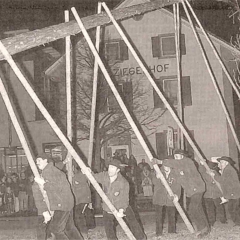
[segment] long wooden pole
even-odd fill
[[[192,14],[201,30],[205,36],[214,53],[222,68],[224,72],[231,84],[233,88],[239,99],[240,99],[240,93],[238,89],[224,63],[222,59],[212,42],[208,34],[202,26],[202,25],[195,13],[193,9],[188,1],[189,0],[186,0],[186,2]]]
[[[151,160],[153,160],[153,156],[138,128],[130,114],[123,101],[120,95],[104,65],[87,32],[82,22],[77,13],[75,8],[71,8],[75,18],[78,23],[81,30],[89,45],[89,46],[98,62],[100,68],[111,89],[119,104],[127,119],[138,139],[149,158]],[[165,178],[159,168],[157,164],[154,164],[153,167],[160,177],[161,180],[168,192],[170,196],[174,197],[174,194],[168,184]],[[177,209],[182,217],[190,232],[194,233],[194,230],[192,226],[178,202],[174,201],[174,203]],[[112,16],[110,12],[105,3],[102,3],[103,8],[104,8],[108,15]],[[115,20],[111,17],[110,18],[111,20],[115,26],[116,28],[115,21]]]
[[[8,38],[2,40],[2,42],[8,51],[11,55],[42,45],[64,38],[69,35],[74,35],[79,34],[80,30],[76,21],[71,21],[68,23],[63,23],[44,28],[31,31]],[[135,5],[125,8],[119,8],[112,11],[114,16],[117,20],[121,20],[133,17],[134,16],[157,10],[164,7],[169,6],[180,1],[181,0],[159,0],[157,1],[149,2],[141,4]],[[91,29],[101,25],[107,25],[109,22],[109,17],[104,13],[88,16],[83,18],[83,22],[87,29]],[[4,57],[0,52],[0,60],[4,60]]]
[[[26,139],[19,123],[17,117],[15,113],[11,102],[6,89],[3,83],[3,81],[1,77],[0,78],[0,92],[8,112],[11,120],[18,136],[25,153],[34,176],[40,178],[40,176],[37,168],[34,161],[29,147]],[[49,200],[47,195],[46,192],[41,184],[38,184],[41,192],[43,196],[45,202],[47,206],[49,213],[51,213],[50,208]]]
[[[139,65],[151,84],[156,92],[163,102],[169,111],[179,127],[181,128],[181,130],[191,146],[199,158],[203,165],[207,170],[207,172],[211,172],[209,167],[206,163],[206,161],[191,138],[189,134],[183,125],[181,121],[163,94],[160,90],[149,72],[141,60],[129,41],[115,20],[111,13],[108,9],[105,3],[101,4],[103,5],[111,20],[123,39]],[[142,146],[146,152],[150,151],[143,140],[143,144]],[[213,178],[213,179],[220,190],[221,192],[222,190],[220,184]],[[151,153],[149,153],[148,152],[150,161],[152,160]],[[140,136],[136,136],[140,139],[142,134],[139,134]]]
[[[178,95],[178,115],[181,121],[183,122],[183,114],[182,95],[182,83],[181,64],[181,56],[180,33],[180,28],[179,9],[179,3],[177,3],[173,5],[174,18],[175,36],[176,55],[177,71],[177,75]],[[178,147],[182,149],[184,148],[183,136],[182,132],[180,128],[178,128]]]
[[[213,72],[210,66],[209,61],[206,54],[204,50],[200,39],[197,33],[191,18],[185,3],[184,0],[181,0],[186,14],[192,29],[197,42],[200,48],[202,56],[204,60],[206,66],[209,73],[219,99],[225,114],[227,121],[229,125],[235,141],[239,151],[240,153],[240,145],[235,129],[229,113],[227,109],[226,103],[225,103],[218,84]]]
[[[67,110],[67,136],[70,142],[72,141],[72,104],[71,78],[71,43],[70,36],[67,36],[65,39],[65,49],[66,55],[65,53],[66,59],[66,92]],[[72,164],[72,157],[68,150],[67,159],[68,160],[66,164],[68,176],[68,181],[69,179],[70,184],[72,184],[73,173]],[[65,22],[69,22],[69,12],[67,9],[65,12],[64,10]]]
[[[4,46],[0,40],[0,49],[5,58],[24,87],[29,94],[32,99],[41,112],[52,128],[53,130],[67,149],[78,164],[85,173],[85,174],[93,186],[112,212],[126,233],[130,240],[135,240],[135,238],[122,218],[118,217],[117,215],[117,211],[116,209],[103,191],[102,189],[88,169],[67,138],[62,132],[44,106],[22,73],[14,61],[12,57]]]
[[[91,117],[90,130],[89,145],[88,160],[88,164],[91,168],[92,164],[93,153],[94,139],[95,126],[96,114],[97,94],[98,73],[99,68],[98,65],[97,60],[95,58],[94,66],[93,85],[92,99],[91,110]],[[95,47],[96,45],[96,49],[99,53],[100,43],[100,31],[101,29],[99,25],[96,29],[96,42]],[[96,13],[100,14],[101,12],[101,4],[102,3],[98,2],[98,12]]]

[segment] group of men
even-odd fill
[[[163,207],[167,206],[168,222],[168,233],[176,233],[176,211],[173,202],[180,198],[181,188],[183,188],[189,200],[188,212],[190,220],[194,225],[197,237],[201,238],[210,233],[211,227],[216,220],[214,211],[215,207],[219,212],[221,216],[220,221],[226,224],[226,218],[223,205],[221,205],[221,201],[228,201],[228,211],[232,220],[236,225],[240,225],[239,205],[240,191],[240,185],[237,172],[233,167],[234,161],[228,157],[222,157],[217,159],[218,163],[214,163],[207,161],[210,171],[204,168],[204,162],[200,162],[199,166],[196,166],[195,161],[187,157],[187,153],[182,150],[178,149],[174,151],[174,157],[160,161],[156,159],[155,165],[161,163],[161,172],[162,172],[175,195],[174,200],[170,199],[160,180],[159,174],[154,174],[153,179],[154,188],[153,203],[156,207],[156,235],[159,239],[163,232]],[[50,209],[48,209],[37,184],[33,184],[33,191],[36,204],[39,213],[43,216],[41,220],[49,225],[46,231],[46,224],[39,223],[38,235],[38,239],[46,239],[46,235],[52,236],[56,239],[84,239],[79,230],[75,226],[73,215],[74,201],[73,192],[67,179],[66,174],[54,166],[47,155],[43,153],[36,158],[37,165],[41,172],[41,178],[35,178],[35,182],[42,186],[48,197],[50,205]],[[117,210],[117,215],[125,220],[136,239],[146,239],[146,236],[129,203],[129,184],[125,178],[120,174],[121,162],[116,159],[112,159],[108,166],[108,171],[94,174],[95,179],[101,184],[104,192]],[[117,240],[115,218],[113,214],[103,201],[103,220],[107,239],[112,240]],[[87,182],[83,172],[77,183]],[[203,207],[203,199],[206,206],[207,216],[205,213]],[[81,212],[85,205],[79,207]],[[217,165],[220,170],[215,170]],[[78,191],[75,190],[75,198]]]
[[[179,198],[181,193],[181,188],[183,188],[188,200],[188,215],[191,222],[195,228],[197,238],[202,238],[209,234],[216,220],[216,211],[219,215],[220,221],[222,224],[227,223],[225,211],[223,204],[227,202],[227,208],[232,221],[236,225],[240,225],[240,215],[239,208],[240,188],[239,177],[237,171],[234,167],[235,162],[229,157],[224,156],[216,159],[216,162],[206,161],[208,167],[204,168],[205,162],[200,161],[199,165],[193,160],[188,157],[187,152],[177,148],[174,152],[174,158],[166,159],[162,161],[156,159],[155,163],[160,163],[161,165],[162,172],[176,197]],[[168,201],[166,191],[159,180],[160,176],[156,175],[156,179],[153,179],[154,187],[154,192],[153,201],[156,206],[156,234],[159,239],[162,234],[162,226],[163,222],[162,215],[162,209],[165,205],[167,209],[168,219],[168,233],[176,233],[175,211],[176,212],[172,201]],[[205,205],[206,212],[203,210]]]

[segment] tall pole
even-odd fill
[[[75,160],[78,164],[89,180],[93,186],[112,212],[115,217],[129,238],[131,240],[135,240],[135,238],[129,229],[124,220],[120,217],[118,217],[116,208],[114,206],[103,191],[102,189],[86,166],[83,161],[75,150],[72,146],[68,139],[62,132],[51,116],[46,109],[34,91],[14,61],[12,57],[4,46],[0,40],[0,50],[9,64],[20,81],[32,99],[43,115],[58,137]]]
[[[211,47],[214,53],[222,68],[224,72],[232,86],[232,87],[237,95],[238,97],[239,100],[240,98],[240,93],[230,74],[225,65],[216,49],[211,40],[209,36],[202,26],[202,25],[195,13],[193,9],[188,1],[189,0],[186,0],[186,2],[192,14],[201,30],[206,38],[206,39]]]
[[[91,168],[92,164],[93,155],[94,137],[95,125],[96,113],[97,95],[97,91],[98,75],[98,71],[99,69],[98,64],[96,59],[95,58],[94,66],[93,85],[92,99],[91,110],[91,117],[90,130],[89,145],[88,160],[88,164]],[[99,52],[100,44],[100,32],[101,28],[99,25],[96,29],[96,42],[95,46],[97,51]],[[101,4],[102,3],[98,2],[98,9],[97,13],[100,14],[101,12]]]
[[[8,112],[10,118],[12,122],[20,141],[25,153],[34,176],[40,178],[40,176],[38,170],[36,166],[29,147],[26,139],[19,123],[17,117],[15,113],[9,97],[6,89],[3,83],[3,81],[1,77],[0,78],[0,92]],[[46,193],[46,192],[41,184],[38,184],[41,192],[43,196],[45,202],[47,206],[49,213],[50,211],[50,206],[47,194]]]
[[[185,3],[184,0],[181,0],[185,11],[190,24],[192,29],[198,45],[199,45],[200,50],[206,66],[209,73],[215,89],[218,96],[223,109],[228,123],[229,125],[235,141],[239,151],[240,153],[240,145],[235,129],[229,113],[227,109],[226,103],[225,103],[218,84],[213,72],[210,66],[209,61],[204,50],[200,39],[197,33],[191,18]]]
[[[151,84],[158,95],[163,102],[170,113],[183,133],[185,137],[199,158],[199,160],[204,164],[202,165],[206,168],[207,172],[210,172],[210,169],[201,153],[198,149],[196,145],[191,138],[188,132],[171,106],[163,94],[158,87],[148,70],[142,62],[135,50],[129,41],[112,15],[110,11],[107,7],[105,3],[102,3],[103,6],[110,18],[116,28],[128,47],[134,57]],[[149,150],[144,141],[143,142],[142,146],[145,151],[147,154],[150,160],[152,160],[151,153],[149,153]],[[222,190],[220,184],[212,177],[214,181],[218,187],[221,192]],[[141,134],[136,134],[136,131],[135,133],[139,140],[141,138]],[[140,144],[142,140],[141,141],[140,140]],[[111,87],[113,90],[112,86]],[[134,130],[133,126],[132,127]]]
[[[144,139],[139,130],[132,117],[124,103],[118,91],[106,69],[99,55],[92,42],[90,37],[87,32],[75,8],[71,8],[71,9],[76,20],[80,27],[83,34],[89,45],[89,46],[98,62],[100,68],[111,89],[119,104],[128,121],[137,137],[139,141],[146,153],[148,157],[151,161],[153,160],[153,156]],[[177,201],[173,201],[178,211],[185,223],[189,231],[193,233],[195,231],[194,230],[186,215]],[[157,164],[154,164],[153,166],[155,170],[158,174],[169,195],[173,197],[175,196],[168,184],[165,178],[159,168]],[[111,16],[110,10],[107,7],[105,3],[102,3],[102,5],[105,10],[109,16]],[[115,26],[116,27],[114,20],[112,17],[110,17],[112,22]]]
[[[182,82],[181,63],[181,40],[180,35],[181,37],[180,28],[180,24],[179,7],[179,3],[177,3],[173,5],[174,19],[175,35],[176,57],[177,71],[177,75],[178,95],[178,115],[181,121],[183,122],[184,118],[182,100]],[[178,148],[184,149],[184,141],[183,134],[180,128],[178,126]]]
[[[67,136],[70,142],[72,142],[72,104],[71,78],[71,44],[70,35],[65,38],[66,66],[66,91],[67,111]],[[72,157],[70,153],[68,151],[67,157],[67,161],[66,165],[67,169],[68,177],[69,182],[72,184],[73,173],[72,164]],[[69,22],[69,12],[67,9],[65,12],[64,10],[65,22]]]

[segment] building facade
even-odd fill
[[[207,69],[192,30],[188,21],[181,19],[181,28],[182,94],[184,117],[184,123],[188,131],[205,157],[209,159],[214,156],[228,155],[238,162],[238,153],[235,142],[227,122],[226,117]],[[156,83],[163,91],[168,100],[177,112],[178,108],[177,64],[176,59],[174,19],[172,12],[165,9],[161,9],[156,11],[152,12],[122,21],[121,24],[130,41],[139,54],[151,73]],[[167,133],[169,128],[173,130],[174,134],[173,138],[174,142],[174,146],[177,146],[177,132],[178,127],[170,113],[159,98],[129,50],[124,45],[119,34],[112,25],[105,28],[105,56],[109,59],[118,63],[110,68],[114,77],[123,81],[131,81],[133,85],[139,85],[146,90],[145,97],[143,102],[147,108],[160,116],[156,121],[152,121],[148,126],[141,126],[149,142],[157,156],[161,159],[166,157],[168,153]],[[234,124],[236,119],[238,119],[238,107],[235,101],[234,93],[230,84],[214,54],[202,33],[198,30],[199,35],[201,39],[211,66]],[[222,40],[210,34],[211,39],[225,64],[232,75],[237,72],[234,54],[240,54],[234,48]],[[147,159],[147,157],[139,142],[132,135],[131,142],[131,152],[140,162],[142,158]],[[127,0],[118,6],[120,8],[140,3],[139,1]],[[193,152],[187,141],[186,145],[187,151]],[[154,129],[150,133],[149,128]],[[139,117],[137,121],[142,121]]]

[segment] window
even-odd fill
[[[164,132],[160,132],[155,134],[156,140],[156,148],[158,159],[163,159],[167,158],[168,154],[167,143],[167,130],[162,131]],[[194,156],[194,151],[193,149],[186,139],[184,145],[185,145],[185,149],[188,153],[189,157],[193,158]],[[178,134],[176,128],[174,131],[174,136],[173,141],[174,139],[174,145],[176,149],[178,146],[178,142],[177,144],[178,138]],[[190,136],[194,141],[194,131],[191,131],[190,129],[189,134],[190,132]]]
[[[160,79],[156,80],[156,83],[161,91],[163,91],[165,96],[171,105],[177,107],[178,101],[178,87],[177,76],[170,76],[168,77],[161,77]],[[191,89],[190,77],[182,77],[181,81],[182,85],[182,102],[184,107],[193,105],[192,104]],[[154,108],[165,108],[164,104],[154,89],[153,90],[153,94]]]
[[[43,151],[47,154],[51,156],[55,163],[56,162],[63,161],[67,154],[67,150],[66,149],[63,145],[62,143],[44,143],[43,146]]]
[[[10,147],[8,148],[4,148],[4,161],[2,161],[3,168],[6,174],[7,173],[12,173],[14,172],[19,173],[24,171],[28,168],[29,164],[23,149],[22,148],[14,147]]]
[[[127,60],[129,59],[128,54],[128,50],[127,46],[123,40],[112,40],[105,43],[105,57],[107,60],[108,61],[122,61]]]
[[[174,33],[169,33],[171,34],[165,34],[159,35],[155,37],[152,37],[152,51],[153,57],[162,58],[175,58],[176,56],[176,52],[175,37]],[[185,38],[185,34],[181,34],[181,54],[184,55],[186,54]]]
[[[124,82],[119,82],[117,86],[117,88],[120,94],[123,99],[125,104],[131,109],[132,109],[133,105],[133,94],[132,81],[128,81]],[[108,94],[108,100],[107,98],[108,105],[108,109],[109,111],[113,111],[119,108],[119,105],[111,89],[109,87]]]

